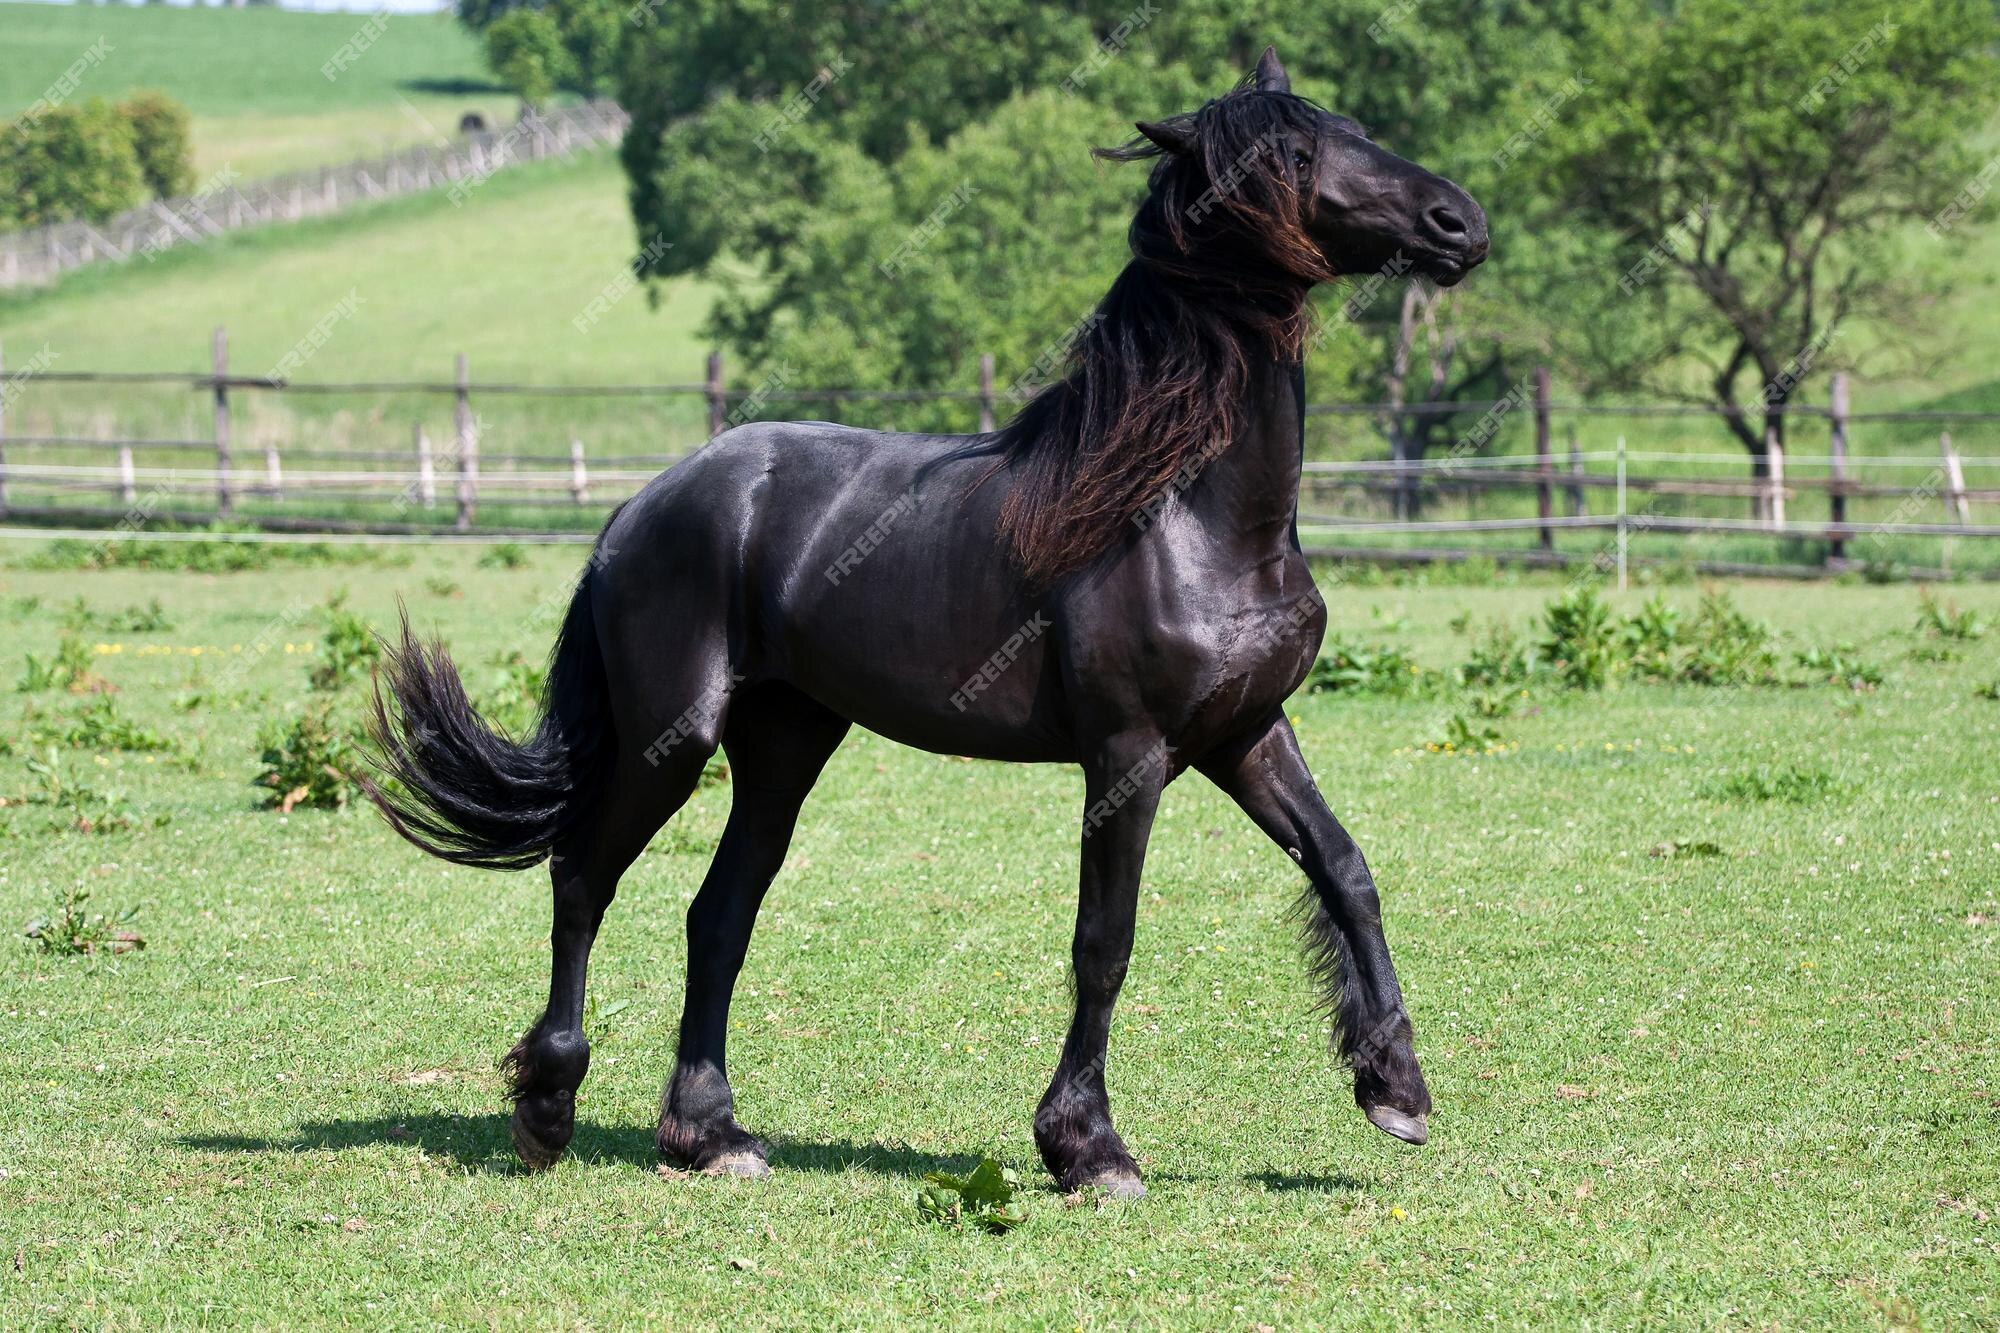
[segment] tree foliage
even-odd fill
[[[99,222],[141,204],[148,196],[175,197],[191,189],[193,174],[188,115],[184,107],[161,93],[140,93],[117,105],[98,98],[53,105],[39,104],[17,120],[0,126],[0,227],[21,228],[80,219]]]
[[[186,195],[194,189],[191,118],[186,107],[163,93],[143,90],[128,97],[118,107],[132,127],[133,142],[147,189],[155,196],[166,200]]]
[[[95,98],[47,108],[0,128],[0,221],[17,228],[81,218],[99,222],[140,203],[145,198],[145,179],[130,122],[109,102]]]
[[[574,78],[574,71],[555,18],[546,11],[522,8],[497,17],[485,31],[486,57],[494,74],[524,101],[539,105]]]
[[[1727,411],[1731,427],[1753,455],[1784,439],[1783,409],[1807,374],[1840,362],[1839,327],[1855,314],[1895,320],[1910,311],[1916,271],[1896,250],[1912,224],[1945,211],[1979,169],[1973,136],[1992,112],[1994,12],[1987,0],[1800,0],[1778,5],[1741,5],[1732,0],[1684,0],[1663,17],[1636,0],[1593,15],[1577,41],[1575,64],[1606,74],[1547,135],[1528,219],[1537,236],[1588,235],[1599,244],[1590,299],[1563,322],[1562,349],[1589,383],[1701,397]]]
[[[710,330],[748,364],[745,380],[887,388],[970,388],[979,352],[995,353],[1003,386],[1022,374],[1082,316],[1125,259],[1120,235],[1143,175],[1090,161],[1089,147],[1126,138],[1132,121],[1190,109],[1238,79],[1267,41],[1279,45],[1298,91],[1363,122],[1383,145],[1456,179],[1490,206],[1495,260],[1468,286],[1443,295],[1364,280],[1325,298],[1326,333],[1308,364],[1314,394],[1401,398],[1409,407],[1379,423],[1397,451],[1418,457],[1450,438],[1479,447],[1451,416],[1421,411],[1426,400],[1506,396],[1536,363],[1554,360],[1594,389],[1669,382],[1686,391],[1690,358],[1730,359],[1740,325],[1757,336],[1742,360],[1768,383],[1828,317],[1872,307],[1893,283],[1868,245],[1964,186],[1960,132],[1984,113],[1991,17],[1982,0],[1916,0],[1869,53],[1852,51],[1894,0],[1838,11],[1822,0],[1752,7],[1725,0],[1295,0],[1109,0],[1057,6],[1007,0],[951,8],[923,0],[691,0],[634,7],[617,56],[619,98],[635,120],[622,150],[647,276],[702,273],[724,284]],[[1715,200],[1707,258],[1624,292],[1618,282],[1701,199]],[[1800,105],[1829,69],[1839,73],[1829,96]],[[1737,321],[1715,316],[1723,294],[1740,305]]]
[[[540,104],[559,91],[591,98],[610,93],[632,9],[608,0],[548,0],[531,4],[508,4],[475,0],[460,6],[460,19],[484,37],[487,62],[496,77],[527,102]]]

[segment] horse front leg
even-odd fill
[[[1086,761],[1086,803],[1083,822],[1078,913],[1072,951],[1074,1013],[1057,1070],[1034,1119],[1034,1136],[1044,1164],[1066,1191],[1096,1186],[1115,1198],[1138,1198],[1145,1193],[1136,1164],[1112,1125],[1105,1075],[1110,1024],[1132,950],[1139,883],[1154,814],[1171,769],[1166,746],[1155,736],[1126,734],[1098,747]]]
[[[1255,823],[1305,870],[1310,882],[1306,932],[1313,976],[1325,987],[1326,1003],[1334,1021],[1336,1049],[1354,1071],[1356,1100],[1373,1125],[1413,1145],[1425,1143],[1431,1100],[1414,1052],[1413,1033],[1384,935],[1377,889],[1361,851],[1327,807],[1305,763],[1288,722],[1280,712],[1243,741],[1195,765],[1240,805]]]

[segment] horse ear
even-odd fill
[[[1255,71],[1256,88],[1260,91],[1290,94],[1291,90],[1289,77],[1280,61],[1274,45],[1267,47],[1258,61]]]
[[[1175,120],[1163,122],[1136,122],[1135,127],[1142,136],[1168,153],[1185,155],[1193,152],[1196,145],[1196,138],[1192,123],[1186,120]]]

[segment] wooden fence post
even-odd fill
[[[723,384],[723,355],[718,349],[708,352],[706,374],[706,394],[708,406],[708,435],[711,440],[724,429],[726,418],[726,403]]]
[[[1830,392],[1830,458],[1831,484],[1829,494],[1831,532],[1826,561],[1831,564],[1844,560],[1846,552],[1847,493],[1848,471],[1849,381],[1845,371],[1833,373]]]
[[[1940,434],[1940,441],[1946,485],[1947,521],[1954,517],[1960,525],[1970,525],[1971,519],[1965,481],[1960,458],[1954,448],[1949,431]]]
[[[478,481],[478,440],[469,399],[469,377],[466,354],[458,353],[456,359],[455,429],[458,460],[457,509],[456,528],[462,532],[470,529],[476,512]]]
[[[1581,517],[1587,512],[1585,490],[1582,480],[1586,472],[1583,457],[1577,441],[1575,431],[1572,426],[1568,439],[1569,470],[1572,478],[1572,485],[1568,488],[1569,510],[1572,517]]]
[[[128,510],[136,504],[136,476],[133,451],[129,444],[120,444],[118,451],[119,493],[121,502]]]
[[[0,517],[4,517],[8,509],[8,481],[6,472],[5,443],[7,432],[6,392],[7,386],[5,372],[4,349],[0,347]]]
[[[1773,531],[1782,531],[1787,523],[1785,483],[1785,452],[1783,444],[1774,431],[1767,431],[1768,495],[1769,528]]]
[[[1535,373],[1535,444],[1537,452],[1539,537],[1542,550],[1554,550],[1553,523],[1553,474],[1549,432],[1550,424],[1550,376],[1546,366],[1537,366]]]
[[[427,509],[435,508],[436,498],[435,471],[431,444],[420,420],[414,427],[414,444],[417,462],[417,492],[420,503]]]
[[[580,506],[588,503],[588,476],[586,467],[584,446],[582,440],[573,436],[569,448],[571,468],[570,489],[573,502]]]
[[[217,502],[219,515],[225,519],[232,515],[230,412],[226,383],[228,356],[226,329],[218,324],[212,336],[214,429],[217,476]]]
[[[1620,592],[1626,591],[1628,586],[1629,540],[1630,527],[1628,517],[1626,440],[1622,434],[1617,437],[1616,452],[1616,553],[1617,585]]]
[[[265,485],[270,497],[275,500],[282,499],[282,474],[279,450],[274,441],[267,441],[264,447],[265,477]]]
[[[981,434],[994,432],[996,424],[994,389],[994,374],[995,362],[993,354],[981,354],[979,365],[979,430]]]

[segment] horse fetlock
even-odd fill
[[[591,1048],[581,1031],[545,1028],[538,1025],[526,1034],[502,1060],[517,1099],[538,1093],[560,1090],[573,1093],[587,1074]]]
[[[1039,1106],[1033,1124],[1034,1137],[1044,1165],[1066,1191],[1097,1185],[1122,1198],[1142,1193],[1137,1168],[1119,1135],[1112,1126],[1109,1105],[1101,1079],[1101,1065],[1092,1065],[1085,1070],[1060,1072]]]
[[[1138,1167],[1118,1134],[1106,1125],[1097,1132],[1081,1139],[1038,1141],[1045,1165],[1065,1193],[1090,1188],[1102,1189],[1113,1197],[1126,1198],[1137,1197],[1145,1193]]]
[[[698,1058],[678,1065],[662,1096],[655,1143],[663,1156],[688,1169],[738,1175],[766,1175],[763,1145],[736,1124],[733,1113],[733,1094],[718,1064]]]
[[[656,1146],[663,1157],[688,1170],[701,1173],[745,1177],[761,1177],[769,1174],[768,1155],[764,1145],[727,1116],[706,1122],[690,1121],[669,1110],[662,1112],[656,1134]]]

